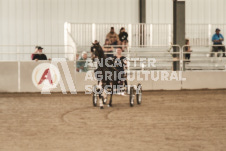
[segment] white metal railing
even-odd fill
[[[160,48],[160,46],[156,46],[157,50],[152,50],[150,46],[148,48],[149,51],[140,51],[142,50],[136,51],[136,47],[128,47],[129,51],[121,53],[123,54],[121,55],[129,57],[146,58],[156,58],[157,62],[157,67],[156,69],[162,70],[168,69],[173,70],[169,67],[173,67],[172,62],[180,62],[180,71],[182,71],[186,70],[186,67],[192,64],[194,68],[194,70],[219,70],[217,69],[225,70],[226,62],[226,57],[225,59],[221,57],[217,57],[218,55],[224,53],[222,52],[210,52],[212,51],[212,47],[216,47],[223,46],[225,45],[206,45],[200,46],[188,45],[184,45],[182,48],[176,45],[171,47],[173,48],[169,50],[167,46]],[[147,68],[145,69],[141,67],[136,67],[131,66],[130,70],[156,70],[154,69],[156,68]],[[184,51],[185,47],[186,47],[190,46],[193,51],[191,52],[186,52]],[[191,54],[191,59],[187,60],[184,58],[185,54]],[[173,52],[173,51],[174,46],[178,48],[179,52]],[[90,50],[89,48],[87,52],[89,56],[90,54]],[[176,55],[177,53],[178,57],[173,57],[173,55]],[[165,68],[160,68],[165,65],[167,67]],[[198,48],[194,52],[193,48]],[[212,58],[210,54],[215,54]],[[114,54],[115,56],[115,52],[111,53],[107,53],[110,54]],[[81,51],[77,53],[81,54]],[[190,61],[189,64],[188,63],[187,65],[188,61]],[[203,49],[204,47],[204,50],[200,50]]]
[[[71,34],[71,28],[70,24],[69,24],[66,22],[65,21],[64,28],[64,37],[65,53],[67,54],[66,58],[69,58],[69,60],[73,60],[75,59],[73,55],[70,55],[66,53],[73,53],[71,52],[76,53],[77,51],[77,45],[75,40]],[[68,45],[72,46],[74,49],[75,50],[68,49],[67,45],[68,47]]]
[[[71,35],[76,43],[76,44],[81,46],[90,45],[94,40],[98,40],[103,46],[106,36],[110,32],[110,27],[114,27],[116,33],[118,34],[121,27],[125,27],[128,34],[129,42],[129,46],[144,45],[152,46],[153,45],[171,45],[173,42],[172,37],[173,39],[173,28],[172,24],[86,24],[70,23],[65,24],[69,30],[68,30]],[[186,24],[186,38],[190,40],[190,44],[195,46],[202,45],[212,45],[212,36],[215,32],[215,28],[220,28],[223,35],[226,35],[226,25],[222,24]]]
[[[172,46],[134,46],[128,46],[127,50],[121,54],[129,58],[155,58],[156,60],[157,68],[147,68],[137,67],[135,68],[131,67],[130,70],[154,70],[158,69],[162,70],[167,69],[171,69],[172,65],[172,62],[180,62],[180,71],[186,70],[184,68],[193,66],[197,66],[197,70],[205,70],[204,65],[208,70],[221,69],[225,69],[226,63],[226,57],[216,57],[224,52],[213,52],[211,53],[215,55],[212,57],[210,57],[212,47],[225,46],[223,45],[205,45],[201,46],[189,45],[193,51],[191,52],[184,52],[184,48],[189,46],[185,45],[181,48],[177,45]],[[0,48],[6,47],[7,49],[10,47],[15,51],[1,51],[5,49],[0,50],[0,56],[6,55],[12,58],[6,59],[0,61],[22,61],[31,60],[31,55],[34,51],[34,46],[23,46],[25,45],[18,46],[13,46],[0,46]],[[64,52],[59,52],[51,50],[50,48],[57,47],[56,51],[59,50],[59,47],[65,48],[65,46],[47,46],[46,44],[44,51],[48,58],[66,58],[70,55],[73,55],[72,60],[76,61],[76,54],[81,54],[82,51],[77,51],[71,46],[67,46],[68,48],[74,51],[66,53]],[[187,63],[189,60],[184,59],[184,55],[190,53],[191,55],[190,63],[188,65]],[[89,58],[90,52],[90,46],[86,46],[85,49],[87,52]],[[177,48],[179,52],[173,52],[173,48]],[[21,50],[27,50],[27,49],[31,50],[26,52]],[[178,55],[178,57],[173,57],[174,55]],[[115,54],[114,50],[113,53],[108,54]]]
[[[33,45],[0,45],[0,61],[17,61],[21,60],[25,61],[27,60],[31,60],[31,56],[35,51],[35,46]],[[45,48],[43,50],[44,55],[45,54],[49,54],[46,56],[49,58],[65,58],[69,60],[74,60],[74,57],[76,53],[76,48],[70,45],[42,45],[41,47]],[[67,51],[64,50],[67,49]]]
[[[120,30],[121,26],[125,28],[128,35],[129,46],[142,45],[170,45],[172,42],[172,25],[170,24],[141,24],[143,23],[137,24],[85,24],[71,23],[67,23],[67,28],[70,30],[68,30],[76,42],[76,44],[82,46],[86,45],[90,45],[94,40],[98,40],[103,46],[106,36],[109,32],[111,27],[114,27],[116,33],[118,34]]]
[[[130,53],[129,55],[133,54],[132,52],[140,51],[138,52],[143,54],[142,49],[145,48],[162,47],[164,44],[169,50],[172,44],[173,33],[172,24],[88,24],[66,23],[67,30],[68,28],[67,33],[72,37],[74,42],[76,42],[76,47],[78,52],[85,51],[89,52],[91,43],[95,40],[99,41],[101,45],[103,45],[107,34],[109,33],[111,27],[114,27],[116,33],[118,33],[120,28],[124,26],[128,34],[128,40],[129,38],[128,48],[127,48]],[[190,40],[190,45],[195,46],[206,46],[211,49],[212,40],[212,36],[215,32],[216,27],[222,30],[221,34],[226,35],[226,25],[220,24],[186,24],[186,38]],[[183,71],[184,69],[184,62],[183,57],[186,52],[184,53],[180,47],[180,52],[179,57],[180,61],[180,70]],[[162,52],[157,51],[155,52],[147,53],[147,55],[159,54]],[[209,60],[207,55],[206,60]],[[134,53],[136,56],[138,53]],[[195,55],[195,53],[192,54]],[[196,61],[199,59],[195,60]]]
[[[124,52],[122,52],[122,56],[124,56],[128,58],[148,59],[151,58],[156,60],[156,67],[150,67],[138,66],[134,66],[134,64],[135,60],[130,60],[130,64],[128,68],[128,70],[172,70],[172,63],[175,62],[179,62],[180,64],[181,52],[181,47],[178,45],[171,45],[172,49],[168,49],[168,46],[155,46],[155,47],[160,49],[158,49],[151,51],[150,50],[144,51],[136,51],[136,49],[135,49],[131,51],[132,48],[134,48],[133,46],[129,47],[128,46],[128,51]],[[87,47],[87,54],[88,58],[92,57],[91,56],[90,48],[89,46],[85,46]],[[76,62],[93,62],[89,59],[88,60],[79,60]],[[104,53],[106,54],[111,54],[115,55],[116,54],[115,51],[111,53],[107,52]],[[138,62],[140,64],[145,63],[145,61],[142,61],[138,60],[135,62]],[[173,48],[177,48],[178,50],[178,52],[173,52]],[[82,51],[78,51],[79,56],[81,57],[82,53]],[[88,68],[91,70],[95,69],[93,67],[93,66]],[[173,57],[173,55],[178,55],[178,57]],[[150,46],[148,47],[149,49],[150,47]],[[153,46],[151,47],[152,49],[153,47]]]
[[[190,45],[196,46],[211,45],[212,43],[212,37],[215,32],[216,28],[220,28],[221,30],[221,34],[226,35],[226,25],[224,24],[186,24],[186,39],[187,37],[190,41]]]

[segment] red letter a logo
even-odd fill
[[[48,70],[50,69],[46,69],[43,74],[38,84],[40,84],[38,85],[42,84],[42,82],[46,79],[48,79],[50,84],[53,84],[50,71]]]

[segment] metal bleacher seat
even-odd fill
[[[220,54],[220,57],[216,57],[218,56],[214,54],[214,56],[212,57],[210,57],[210,53],[212,48],[210,47],[193,47],[191,48],[192,52],[191,55],[190,62],[186,62],[185,65],[185,69],[188,70],[225,70],[226,60],[226,58],[222,57],[222,54]]]

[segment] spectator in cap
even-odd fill
[[[222,45],[222,43],[224,40],[224,38],[222,34],[220,34],[220,29],[218,28],[214,31],[217,32],[213,35],[212,39],[213,45]],[[213,46],[212,53],[211,52],[211,57],[212,57],[214,52],[218,52],[218,50],[222,50],[223,52],[223,57],[226,57],[225,54],[225,46]]]
[[[38,49],[37,53],[35,54],[34,55],[32,60],[37,60],[35,61],[42,60],[47,60],[47,59],[46,55],[42,53],[43,48],[39,46]]]
[[[115,31],[114,32],[114,27],[111,27],[110,32],[107,34],[106,39],[109,39],[110,40],[110,44],[113,45],[117,45],[119,41],[119,38]]]
[[[35,46],[35,52],[31,54],[31,59],[32,61],[34,56],[37,52],[38,54],[38,47],[41,47],[39,46]]]

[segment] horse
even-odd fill
[[[94,70],[95,76],[98,82],[99,89],[98,87],[97,91],[99,92],[99,95],[100,109],[104,109],[103,105],[106,101],[106,95],[104,96],[105,91],[106,93],[107,91],[105,86],[110,87],[111,91],[110,92],[110,100],[108,106],[108,107],[112,107],[112,103],[113,89],[114,85],[117,85],[117,80],[118,76],[117,74],[117,70],[114,66],[113,60],[106,57],[102,48],[99,43],[93,43],[91,50],[92,55],[91,57],[93,61],[97,61],[98,65],[96,70]],[[104,97],[104,100],[105,101],[102,101],[102,97]]]

